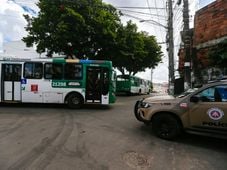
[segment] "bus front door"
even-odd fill
[[[105,81],[108,79],[109,79],[109,73],[107,68],[100,67],[96,67],[88,66],[86,72],[87,70],[86,79],[86,88],[85,99],[87,103],[93,103],[108,104],[109,102],[109,93],[108,95],[109,89],[108,90],[109,85],[109,81]]]
[[[2,76],[1,82],[2,86],[1,93],[1,97],[3,101],[21,101],[21,71],[22,65],[20,64],[2,64]]]

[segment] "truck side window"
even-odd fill
[[[198,92],[198,96],[199,96],[201,101],[206,102],[226,102],[227,100],[227,86],[225,85],[218,85],[220,86],[216,86],[208,88],[199,93]]]
[[[214,87],[213,87],[206,89],[199,93],[198,95],[201,101],[204,102],[214,102]]]

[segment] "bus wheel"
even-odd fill
[[[70,94],[67,99],[67,103],[68,107],[74,109],[78,109],[82,107],[83,101],[81,96],[75,93],[71,94]]]

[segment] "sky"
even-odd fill
[[[153,73],[152,78],[153,82],[157,83],[168,82],[168,55],[166,51],[166,45],[161,43],[165,42],[166,36],[166,29],[164,28],[167,24],[166,0],[103,0],[103,2],[110,3],[118,9],[124,14],[122,18],[122,22],[125,23],[130,20],[137,24],[139,31],[145,31],[152,35],[156,36],[157,41],[162,47],[163,54],[162,62],[154,70],[148,69],[144,72],[139,73],[136,75],[149,80],[151,79],[151,72]],[[8,42],[21,40],[21,38],[27,34],[24,28],[26,26],[26,22],[22,14],[27,14],[37,16],[38,8],[35,4],[38,0],[0,0],[0,52],[3,52],[3,44]],[[173,19],[174,19],[174,30],[175,63],[176,63],[175,68],[177,67],[177,59],[176,54],[180,44],[179,32],[182,28],[182,17],[181,13],[182,9],[177,8],[176,4],[177,0],[173,0],[174,13],[175,12]],[[189,0],[190,8],[191,23],[193,23],[193,17],[195,9],[206,5],[215,0]],[[124,7],[150,7],[150,9],[126,8]],[[141,20],[145,20],[144,22],[140,22]]]

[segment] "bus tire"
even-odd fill
[[[67,98],[67,104],[69,108],[73,109],[77,109],[81,108],[83,104],[83,100],[82,96],[76,93],[74,93],[70,94]]]

